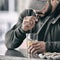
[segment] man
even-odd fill
[[[37,10],[28,9],[22,12],[19,18],[19,20],[16,25],[12,26],[14,27],[6,33],[5,40],[6,47],[9,49],[14,49],[18,47],[19,45],[20,47],[20,45],[26,37],[26,33],[37,33],[35,32],[39,31],[38,36],[38,42],[32,44],[29,48],[29,53],[34,53],[41,52],[39,53],[52,52],[60,52],[60,20],[59,22],[60,18],[60,4],[59,0],[48,0],[47,4],[45,5],[41,11]]]

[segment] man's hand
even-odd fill
[[[40,41],[36,42],[29,46],[28,51],[30,54],[42,53],[45,53],[46,51],[45,45],[46,47],[46,45],[44,41]]]
[[[26,16],[23,21],[22,25],[22,29],[25,31],[31,30],[35,25],[36,20],[37,21],[36,17],[32,16]]]

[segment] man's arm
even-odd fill
[[[56,19],[51,23],[55,25],[54,26],[52,30],[51,31],[51,39],[53,40],[46,42],[46,51],[51,52],[60,52],[60,15],[58,15]]]
[[[27,10],[26,10],[22,13],[21,14],[18,21],[13,27],[13,28],[6,33],[5,38],[5,42],[6,46],[8,49],[12,49],[16,48],[22,43],[26,36],[26,34],[21,28],[22,23],[23,19],[26,15],[27,14]]]
[[[14,28],[16,29],[12,29],[7,32],[5,38],[5,42],[8,49],[12,49],[16,48],[22,43],[26,36],[26,35],[25,31],[24,33],[20,26],[17,26],[17,24],[21,23],[19,22],[12,28]],[[16,27],[17,28],[15,28],[15,27]]]
[[[35,15],[34,17],[34,13],[32,9],[28,9],[26,10],[20,15],[19,20],[17,23],[18,24],[15,24],[13,28],[6,33],[5,39],[5,43],[8,49],[12,49],[16,48],[22,43],[26,36],[26,33],[30,31],[31,29],[32,31],[32,29],[35,25],[36,20],[37,22]]]
[[[56,41],[58,42],[46,42],[46,51],[49,52],[60,52],[60,41]]]

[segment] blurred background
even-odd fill
[[[0,45],[1,47],[2,43],[4,43],[5,38],[5,34],[10,28],[11,30],[11,28],[15,23],[16,25],[16,23],[18,20],[18,18],[21,12],[25,9],[31,8],[34,9],[41,9],[42,7],[43,5],[44,7],[44,3],[45,4],[47,0],[0,0]],[[4,48],[4,47],[3,46],[3,48]]]

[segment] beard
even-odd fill
[[[45,17],[53,13],[55,15],[53,16],[56,16],[60,14],[60,0],[59,3],[54,11],[55,12],[52,12],[52,6],[49,0],[49,6],[46,12],[45,11],[45,16],[43,17]]]
[[[60,0],[59,3],[56,8],[54,12],[54,15],[55,17],[60,14]]]
[[[49,6],[47,10],[44,15],[44,18],[49,15],[51,14],[52,10],[52,6],[50,0],[49,2]]]

